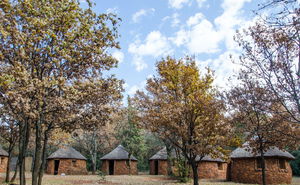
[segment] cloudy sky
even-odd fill
[[[186,55],[194,55],[201,70],[207,66],[211,67],[215,72],[216,78],[216,85],[222,87],[226,87],[227,80],[237,68],[230,60],[229,55],[238,56],[239,49],[233,40],[235,30],[247,27],[254,20],[254,13],[251,11],[258,8],[259,0],[93,0],[96,4],[94,9],[97,13],[110,12],[116,13],[122,20],[119,30],[121,37],[119,40],[121,45],[121,49],[116,51],[112,51],[113,56],[120,60],[118,68],[113,70],[117,77],[125,81],[125,97],[128,95],[132,96],[136,90],[141,89],[145,86],[146,79],[155,73],[155,63],[163,57],[169,55],[176,58],[180,58]]]

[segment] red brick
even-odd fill
[[[0,173],[5,173],[6,171],[8,161],[8,157],[6,156],[0,156]]]
[[[60,160],[58,172],[58,176],[59,175],[63,173],[67,175],[83,175],[87,174],[86,164],[86,160],[78,159],[49,159],[47,164],[47,168],[46,173],[50,174],[54,174],[54,161],[56,160]],[[77,162],[72,162],[75,160]]]
[[[137,161],[131,161],[130,169],[129,171],[128,160],[114,160],[114,175],[129,175],[129,174],[133,175],[137,175],[138,174],[137,165]],[[103,160],[102,163],[102,172],[106,173],[104,174],[109,174],[109,160]]]
[[[233,182],[245,183],[258,184],[262,184],[261,175],[261,170],[257,168],[256,163],[256,159],[254,158],[234,158],[231,162],[231,173],[230,175]],[[280,169],[279,164],[279,158],[273,157],[269,158],[266,158],[266,180],[267,184],[290,184],[292,179],[292,171],[290,166],[287,160],[285,160],[285,163],[286,169]]]

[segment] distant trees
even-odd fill
[[[131,174],[131,160],[130,160],[132,155],[136,157],[140,162],[139,164],[138,162],[138,168],[141,168],[141,165],[144,165],[145,161],[144,162],[145,159],[148,164],[148,160],[144,158],[146,158],[146,152],[149,146],[146,146],[144,135],[142,129],[138,128],[138,124],[136,123],[134,119],[136,115],[136,111],[132,105],[130,98],[128,96],[127,100],[128,104],[124,111],[123,118],[124,118],[123,122],[125,123],[120,128],[117,137],[120,141],[122,145],[126,148],[129,154],[128,159],[129,157],[128,168],[129,166],[129,171]]]
[[[13,150],[15,149],[18,141],[19,135],[18,126],[17,122],[13,119],[10,119],[2,108],[0,108],[0,141],[5,141],[3,142],[8,143],[8,151],[7,149],[8,155],[8,161],[6,171],[5,183],[10,181],[10,168],[9,168],[12,157]]]
[[[138,120],[145,127],[168,141],[180,150],[191,166],[193,171],[194,184],[198,185],[198,163],[195,158],[199,156],[201,160],[206,155],[216,156],[223,152],[223,147],[227,136],[230,131],[230,127],[223,121],[223,115],[225,108],[222,100],[218,98],[217,90],[212,85],[214,79],[210,69],[205,73],[200,73],[193,58],[188,57],[178,60],[168,57],[160,61],[156,64],[158,76],[148,79],[145,92],[138,91],[135,97],[134,106],[140,112],[137,114]]]
[[[109,14],[96,15],[92,10],[91,3],[87,9],[82,9],[77,0],[50,1],[50,0],[15,1],[3,0],[0,4],[0,107],[4,109],[8,117],[18,124],[19,137],[19,154],[20,184],[25,185],[24,160],[30,136],[35,135],[34,163],[32,173],[32,185],[41,185],[44,170],[47,145],[51,133],[56,127],[68,131],[78,128],[90,129],[99,124],[99,120],[107,119],[111,111],[108,105],[121,99],[122,82],[113,76],[103,78],[102,73],[116,66],[118,62],[107,52],[111,48],[120,48],[116,40],[119,36],[117,30],[119,20],[115,15]]]

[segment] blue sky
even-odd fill
[[[233,64],[229,57],[230,53],[234,59],[238,57],[240,50],[234,42],[233,37],[237,29],[245,28],[253,23],[255,18],[252,10],[256,10],[259,0],[93,0],[96,4],[93,10],[99,13],[112,12],[117,14],[122,20],[119,30],[121,37],[119,40],[121,45],[121,49],[117,51],[112,51],[113,56],[120,61],[118,68],[111,71],[119,78],[125,80],[125,97],[128,95],[132,96],[137,89],[143,89],[146,83],[146,79],[155,74],[155,63],[163,57],[168,55],[179,58],[189,55],[195,56],[200,70],[208,66],[215,71],[216,79],[215,84],[222,88],[227,86],[227,79],[238,69],[237,65]]]

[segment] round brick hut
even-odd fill
[[[5,173],[6,171],[8,160],[8,154],[5,150],[4,151],[0,145],[0,173]]]
[[[167,163],[167,152],[166,147],[159,151],[149,159],[150,167],[150,175],[168,175],[167,168],[168,164]]]
[[[242,148],[238,148],[231,153],[231,160],[229,170],[229,175],[228,180],[235,182],[241,183],[262,184],[261,171],[260,158],[260,154],[255,155],[251,153],[251,149],[246,148],[244,144]],[[266,184],[290,184],[292,179],[292,171],[288,161],[295,158],[289,153],[285,151],[280,150],[276,147],[272,147],[272,148],[266,151],[264,155],[265,155],[266,173]]]
[[[103,172],[109,175],[124,175],[133,174],[137,175],[138,174],[137,165],[137,160],[132,154],[129,161],[129,154],[126,150],[122,145],[120,145],[117,147],[109,153],[104,156],[101,158],[102,162],[102,172]],[[129,164],[130,161],[130,166]]]
[[[71,147],[65,147],[67,148],[62,148],[51,154],[47,159],[47,168],[46,173],[56,175],[60,174],[73,175],[83,175],[87,174],[86,161],[87,159],[80,153],[73,148]]]
[[[201,179],[211,179],[226,180],[227,174],[227,162],[219,158],[212,158],[211,156],[207,155],[208,156],[204,156],[198,164],[198,177]],[[195,160],[199,160],[201,158],[197,157],[198,159]]]

